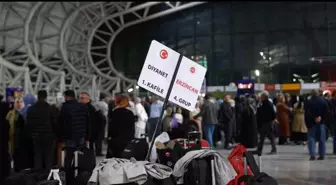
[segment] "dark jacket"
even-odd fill
[[[129,142],[134,138],[135,124],[136,119],[132,111],[126,108],[117,108],[112,111],[109,123],[108,131],[108,135],[109,139],[108,144],[107,158],[115,157],[118,158],[122,157],[121,155],[124,150]]]
[[[57,123],[56,122],[56,117],[55,113],[52,108],[47,102],[39,100],[37,103],[29,107],[27,111],[27,120],[26,124],[28,129],[30,132],[33,138],[39,137],[43,137],[47,136],[52,137],[55,135],[53,131],[53,129]]]
[[[217,119],[217,114],[218,110],[216,104],[211,102],[207,100],[204,100],[204,103],[202,107],[201,108],[201,112],[195,117],[202,116],[202,123],[205,124],[218,124]]]
[[[88,106],[89,114],[89,118],[90,126],[89,124],[90,132],[89,130],[90,135],[88,136],[90,141],[94,141],[98,138],[98,134],[102,131],[100,130],[103,129],[103,121],[106,121],[101,117],[103,116],[101,112],[94,107],[91,103],[88,103],[87,106]]]
[[[109,126],[108,137],[114,139],[119,139],[123,140],[123,139],[127,140],[135,138],[134,137],[135,117],[132,111],[126,108],[117,108],[111,112],[111,118],[109,122]]]
[[[235,115],[234,110],[229,103],[225,102],[223,102],[220,106],[219,114],[218,115],[218,119],[220,124],[233,124],[235,120]]]
[[[311,128],[315,123],[315,119],[318,117],[322,117],[321,122],[323,125],[325,122],[326,115],[328,110],[328,106],[326,101],[321,97],[317,96],[312,96],[310,100],[306,101],[305,105],[304,103],[305,115],[305,120],[307,127],[307,128]]]
[[[260,127],[265,124],[273,123],[274,119],[275,121],[276,115],[273,106],[273,104],[267,99],[265,100],[263,100],[257,110],[257,119],[258,127]]]
[[[71,100],[64,103],[63,104],[59,114],[58,120],[60,128],[61,128],[60,134],[60,138],[66,140],[75,140],[83,138],[88,139],[90,129],[89,128],[89,111],[88,107],[84,104],[80,103],[75,100]]]

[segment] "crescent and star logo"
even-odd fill
[[[166,59],[168,56],[168,52],[164,49],[163,48],[160,52],[160,56],[162,59]]]
[[[190,70],[191,73],[195,73],[195,68],[193,67],[191,67]]]

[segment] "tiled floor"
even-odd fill
[[[278,181],[279,185],[336,185],[336,155],[331,155],[332,149],[332,144],[330,140],[327,145],[327,155],[325,161],[309,161],[308,158],[309,158],[307,146],[278,146],[278,154],[269,156],[264,154],[262,157],[262,162],[261,167],[262,171],[267,173],[272,176]],[[230,151],[219,150],[224,156],[228,156]],[[270,151],[270,146],[266,145],[264,151],[266,153]],[[103,158],[98,158],[99,160]]]

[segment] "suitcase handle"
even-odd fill
[[[247,166],[250,166],[251,169],[253,174],[256,176],[257,176],[261,174],[261,169],[260,171],[261,165],[261,153],[259,152],[254,152],[248,151],[243,154],[244,160],[244,174],[247,175],[248,175],[247,172],[248,174]],[[258,165],[257,164],[253,156],[255,154],[259,155],[258,156]],[[260,167],[258,167],[259,164]]]

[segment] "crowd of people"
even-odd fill
[[[200,98],[193,112],[169,103],[165,108],[159,97],[155,96],[143,98],[136,97],[131,94],[116,94],[113,100],[101,93],[98,102],[92,102],[90,96],[87,92],[81,92],[77,99],[74,91],[68,89],[63,93],[65,102],[51,105],[46,102],[48,95],[46,91],[42,90],[37,93],[37,99],[31,94],[26,94],[22,97],[9,96],[7,102],[1,101],[0,111],[2,166],[2,179],[6,177],[12,168],[17,171],[27,168],[51,169],[56,163],[60,167],[60,154],[63,147],[74,149],[85,145],[94,150],[97,156],[102,156],[102,146],[105,138],[108,144],[106,158],[120,157],[129,142],[135,138],[142,139],[155,137],[163,132],[167,132],[171,139],[186,137],[190,131],[199,131],[212,147],[219,147],[222,142],[224,149],[231,149],[235,143],[241,143],[247,148],[257,148],[258,152],[262,153],[265,138],[270,139],[272,148],[270,154],[277,154],[277,149],[275,140],[278,136],[279,145],[293,144],[305,145],[307,141],[311,160],[316,160],[315,143],[319,141],[319,155],[317,159],[324,160],[326,148],[325,144],[328,131],[332,131],[333,136],[336,136],[336,93],[324,95],[315,89],[310,95],[293,97],[288,94],[278,94],[273,100],[267,90],[255,95],[250,95],[233,99],[228,95],[216,100],[210,94]],[[336,137],[334,137],[334,155],[336,152]],[[164,115],[160,121],[160,116],[163,111]],[[157,132],[154,131],[158,125]]]

